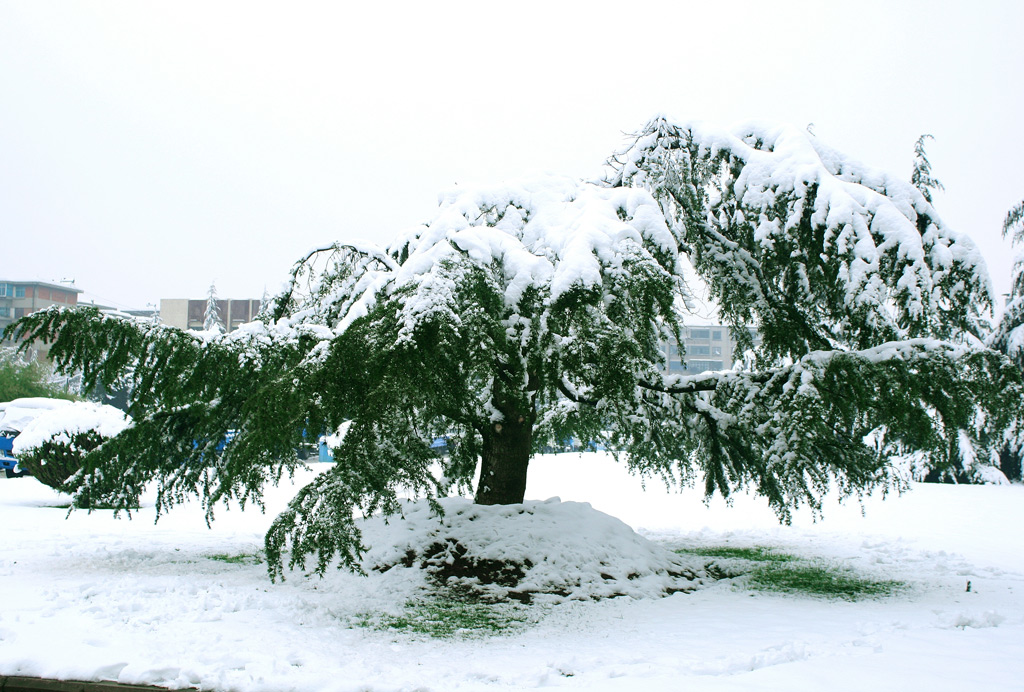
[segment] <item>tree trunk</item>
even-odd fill
[[[532,420],[528,417],[518,416],[489,426],[484,432],[481,459],[481,473],[474,502],[485,505],[522,503],[525,495],[527,473],[532,447]]]

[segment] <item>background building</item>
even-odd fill
[[[730,370],[737,359],[741,359],[742,355],[731,335],[729,327],[721,325],[697,325],[685,328],[683,345],[685,354],[681,356],[678,344],[673,341],[664,345],[667,361],[667,373],[695,374],[708,371]]]
[[[35,281],[12,281],[0,278],[0,330],[23,316],[53,305],[78,305],[78,297],[82,290],[69,285]]]
[[[159,316],[162,323],[182,329],[203,330],[208,299],[202,299],[161,299],[160,304]],[[218,299],[216,301],[225,331],[234,331],[239,325],[254,320],[261,306],[261,299]]]

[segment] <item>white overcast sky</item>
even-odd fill
[[[1013,252],[999,234],[1006,210],[1024,197],[1024,39],[1024,1],[956,2],[685,2],[439,2],[311,3],[199,2],[61,2],[0,0],[0,279],[73,279],[97,302],[137,309],[170,297],[203,297],[214,280],[220,297],[247,298],[277,291],[292,263],[308,249],[342,238],[389,242],[399,231],[431,217],[438,192],[460,182],[495,182],[545,171],[587,177],[649,117],[658,112],[727,126],[750,119],[808,125],[825,143],[909,179],[915,139],[924,132],[936,136],[927,146],[935,174],[947,187],[935,198],[938,211],[953,228],[969,233],[983,249],[997,291],[1008,291]]]

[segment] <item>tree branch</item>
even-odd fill
[[[579,396],[578,394],[569,389],[561,379],[556,380],[556,386],[560,392],[570,400],[576,403],[584,404],[590,406],[596,406],[600,400],[591,399]]]
[[[679,385],[669,385],[662,383],[654,383],[639,379],[637,383],[641,388],[668,394],[686,394],[716,390],[723,375],[739,375],[753,383],[762,384],[766,383],[775,375],[776,371],[752,373],[738,373],[731,371],[727,371],[706,375],[699,375]]]

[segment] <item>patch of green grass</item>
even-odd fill
[[[706,566],[708,573],[718,578],[749,577],[747,584],[755,590],[848,600],[889,596],[906,586],[903,582],[891,580],[880,580],[861,575],[850,569],[821,560],[809,560],[777,550],[769,546],[734,547],[730,546],[710,546],[675,550],[678,554],[703,556],[711,560]],[[735,561],[726,566],[715,564],[714,559]],[[737,566],[736,562],[753,563],[748,566]]]
[[[263,562],[262,556],[258,554],[242,553],[237,554],[216,554],[205,556],[209,559],[231,564],[257,565]]]
[[[396,631],[438,639],[487,637],[509,633],[522,628],[530,618],[525,607],[517,604],[503,603],[491,603],[456,599],[445,597],[436,597],[407,603],[404,614],[398,615],[363,615],[358,622],[359,625],[380,630]]]
[[[876,598],[891,595],[905,586],[902,582],[891,580],[878,580],[859,575],[850,570],[819,562],[764,566],[754,571],[749,582],[752,587],[759,590],[811,595],[815,596],[848,600],[856,600],[864,598]]]
[[[711,546],[697,548],[677,549],[675,553],[684,555],[688,554],[721,559],[737,559],[755,562],[768,562],[777,563],[790,562],[798,560],[796,556],[781,552],[770,546],[737,547],[731,546]]]
[[[124,511],[124,508],[118,508],[111,504],[99,502],[101,503],[95,503],[87,507],[76,507],[76,509],[85,510],[119,510]],[[69,509],[73,507],[73,503],[70,501],[47,505],[42,505],[42,507],[46,508]],[[134,511],[141,508],[137,506],[129,507],[126,510]]]

